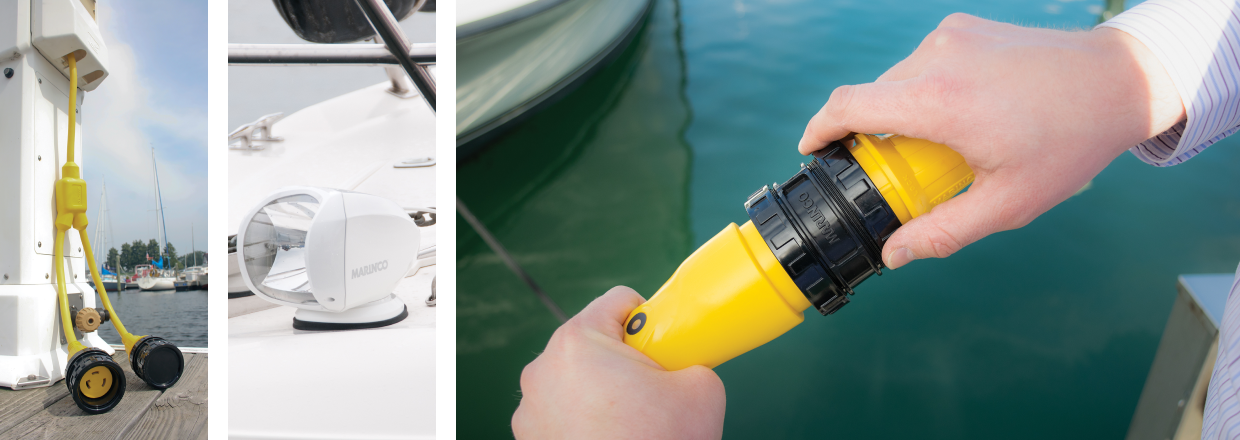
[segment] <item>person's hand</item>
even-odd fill
[[[614,288],[595,300],[555,332],[543,353],[523,369],[520,382],[523,397],[511,421],[516,439],[718,439],[722,437],[725,397],[723,384],[713,371],[701,366],[670,372],[622,341],[624,321],[631,310],[643,303],[643,298],[630,288],[620,286]]]
[[[899,134],[945,144],[961,154],[977,176],[970,190],[902,226],[886,243],[882,256],[886,265],[895,269],[919,258],[943,258],[992,233],[1020,228],[1076,192],[1126,149],[1166,130],[1185,117],[1182,101],[1164,67],[1143,44],[1122,31],[1102,28],[1084,33],[1022,27],[954,13],[927,36],[914,53],[879,77],[875,83],[838,87],[808,125],[798,148],[803,155],[810,153],[851,132]]]

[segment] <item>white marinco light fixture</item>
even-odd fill
[[[405,304],[392,292],[417,259],[420,237],[419,229],[403,208],[388,199],[362,193],[311,187],[288,187],[269,195],[244,217],[237,235],[238,243],[237,258],[242,278],[251,292],[270,302],[298,308],[292,327],[301,330],[337,330],[381,327],[399,322],[409,315]]]

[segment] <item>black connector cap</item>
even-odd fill
[[[824,315],[830,315],[848,303],[855,287],[874,273],[881,275],[882,266],[881,247],[901,224],[870,178],[856,161],[844,142],[836,141],[814,155],[813,160],[782,185],[764,187],[749,198],[745,205],[748,214],[769,248],[809,301]]]

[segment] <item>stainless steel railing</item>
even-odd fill
[[[382,44],[229,44],[229,65],[270,65],[274,66],[301,65],[399,65],[407,77],[401,77],[396,69],[386,69],[394,86],[390,91],[399,96],[407,96],[407,81],[411,81],[433,111],[436,106],[436,93],[434,77],[429,72],[429,65],[435,64],[436,54],[434,43],[413,44],[409,42],[395,18],[382,0],[356,0],[377,34],[376,40]]]

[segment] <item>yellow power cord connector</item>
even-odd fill
[[[118,404],[125,391],[125,374],[116,362],[101,349],[86,347],[77,340],[72,323],[78,322],[70,314],[64,270],[63,244],[69,229],[77,229],[95,288],[129,355],[134,372],[148,384],[157,389],[166,389],[178,381],[184,368],[183,355],[175,345],[161,338],[148,336],[136,336],[128,332],[111,304],[95,261],[87,232],[87,184],[80,176],[80,169],[75,162],[74,145],[76,134],[77,92],[78,77],[76,54],[70,54],[65,57],[69,68],[70,91],[67,160],[61,170],[61,178],[55,182],[56,212],[54,246],[54,272],[64,336],[68,344],[68,363],[66,367],[66,384],[79,408],[93,414],[107,412]],[[97,330],[99,314],[93,310],[82,310],[77,313],[85,318],[79,327],[85,332]]]
[[[901,226],[958,194],[974,180],[974,174],[962,157],[947,146],[916,138],[854,134],[834,143],[814,154],[814,159],[784,184],[765,187],[748,198],[744,206],[751,220],[742,225],[731,224],[687,258],[669,279],[648,301],[634,309],[626,320],[624,342],[642,352],[670,371],[698,365],[712,368],[778,337],[803,321],[805,310],[812,308],[827,316],[849,303],[855,286],[884,268],[880,253],[885,241]]]
[[[67,58],[70,73],[69,121],[67,148],[67,162],[62,166],[61,177],[55,184],[55,194],[57,213],[55,222],[56,234],[54,241],[54,255],[56,280],[62,318],[62,322],[69,345],[69,356],[85,348],[76,338],[72,329],[68,303],[63,265],[63,243],[69,228],[78,229],[90,272],[97,291],[128,352],[132,352],[133,346],[143,336],[135,336],[127,332],[111,304],[95,264],[86,229],[89,220],[86,215],[87,205],[87,184],[80,176],[80,170],[75,161],[74,147],[77,104],[77,85],[78,81],[76,59],[71,53]]]
[[[78,229],[91,277],[110,319],[117,329],[136,375],[154,388],[165,389],[178,382],[185,367],[185,359],[177,347],[159,337],[135,336],[128,332],[115,311],[99,276],[99,267],[94,265],[94,254],[86,229],[87,187],[73,159],[73,141],[76,137],[77,113],[77,56],[70,52],[66,57],[69,68],[69,126],[68,159],[61,168],[61,179],[56,181],[56,233],[53,268],[56,272],[56,292],[61,304],[61,323],[64,327],[64,338],[68,343],[68,362],[64,368],[64,378],[75,403],[88,414],[106,413],[117,406],[125,393],[125,373],[109,354],[97,348],[83,346],[74,333],[71,319],[62,268],[64,235],[71,228]],[[83,332],[93,332],[99,326],[92,323],[100,316],[93,310],[86,309],[77,311],[87,325],[82,327]]]
[[[125,391],[124,371],[102,350],[95,348],[87,348],[78,341],[73,330],[68,301],[63,266],[63,247],[65,235],[70,227],[76,227],[83,231],[82,238],[83,244],[89,246],[84,230],[86,225],[87,193],[86,183],[80,177],[79,169],[74,160],[74,140],[76,135],[77,67],[75,54],[68,54],[66,58],[70,73],[69,125],[67,149],[67,162],[62,168],[62,178],[55,182],[56,210],[53,270],[56,275],[56,284],[64,337],[68,343],[68,363],[65,370],[66,384],[76,404],[87,413],[97,414],[109,411],[119,403]],[[121,327],[109,305],[107,310],[117,325],[118,331]]]

